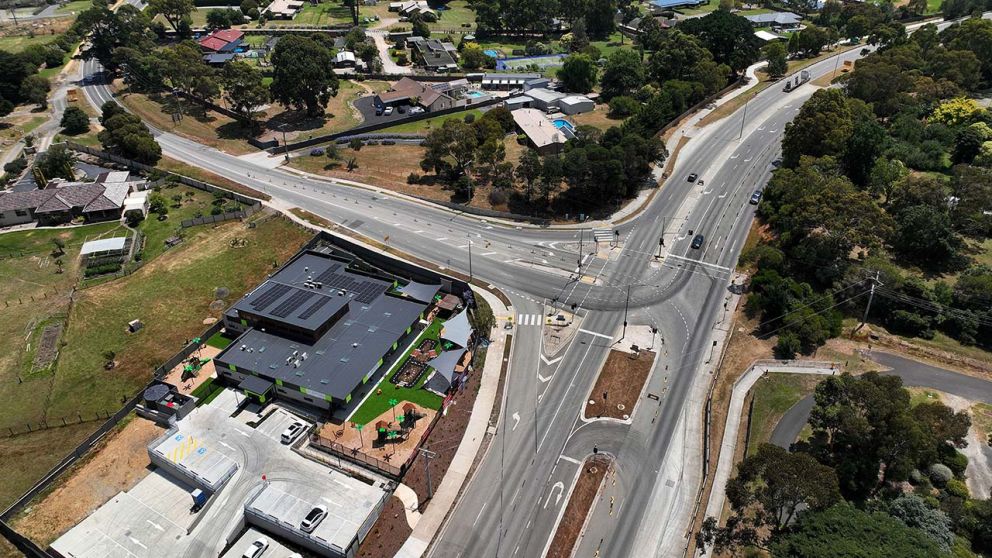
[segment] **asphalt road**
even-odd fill
[[[763,187],[778,156],[783,129],[816,88],[808,84],[788,94],[775,85],[754,97],[746,108],[704,129],[685,147],[670,179],[640,216],[616,228],[621,244],[608,261],[590,256],[591,231],[504,226],[377,191],[299,175],[259,164],[257,158],[235,157],[160,130],[153,130],[166,155],[270,194],[278,206],[299,206],[370,238],[495,284],[509,294],[518,314],[542,313],[549,298],[577,307],[583,322],[577,338],[555,359],[543,359],[539,326],[518,325],[499,430],[431,552],[434,557],[542,556],[582,459],[594,449],[616,455],[619,464],[614,487],[619,513],[610,523],[598,508],[580,549],[580,555],[625,556],[663,555],[667,550],[658,545],[660,519],[647,513],[659,486],[682,481],[664,478],[656,466],[684,440],[675,437],[675,428],[701,364],[711,350],[709,341],[755,208],[747,203],[753,190]],[[637,412],[630,426],[606,421],[584,422],[577,418],[592,382],[615,340],[626,313],[628,323],[656,326],[664,343],[648,383],[650,392],[663,393],[653,413]],[[112,98],[95,61],[86,64],[85,96],[96,106]],[[814,78],[832,71],[838,66],[832,58],[809,67]],[[669,253],[660,264],[654,258],[663,231]],[[707,240],[700,250],[690,249],[692,234],[703,233]],[[687,182],[684,177],[693,171],[705,180],[705,187]],[[843,60],[857,58],[857,50],[840,56]],[[684,525],[689,519],[682,517],[670,525]]]
[[[899,376],[906,387],[919,387],[937,390],[973,401],[992,404],[992,382],[950,370],[936,367],[885,352],[874,352],[871,359],[891,369],[881,373]],[[808,420],[814,402],[811,394],[798,402],[786,412],[773,430],[770,442],[784,448],[789,448],[796,439]]]

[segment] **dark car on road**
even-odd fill
[[[692,174],[688,175],[687,180],[689,182],[694,182],[698,179],[698,174],[696,173],[690,173]]]
[[[691,245],[691,249],[697,249],[701,248],[704,242],[704,235],[698,233],[693,239]]]
[[[758,205],[761,199],[762,195],[762,191],[760,190],[755,190],[750,198],[750,199],[749,203],[753,205]]]

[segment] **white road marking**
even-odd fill
[[[583,329],[581,329],[577,330],[581,333],[584,333],[595,336],[608,339],[612,339],[612,336]]]
[[[511,431],[515,431],[515,430],[519,423],[521,417],[520,416],[518,412],[514,412],[512,416],[513,420],[514,418],[514,423],[511,429]]]
[[[230,450],[234,451],[235,449],[235,448],[222,441],[219,441],[219,443]]]
[[[541,314],[517,314],[517,322],[519,326],[536,326],[541,325]]]
[[[544,509],[547,509],[553,495],[555,494],[557,488],[557,494],[555,498],[555,502],[554,507],[557,507],[562,497],[564,490],[564,483],[561,481],[557,481],[552,487],[549,493],[544,505]]]
[[[134,544],[141,547],[143,549],[147,550],[148,547],[133,537],[129,536],[128,535],[128,539]]]
[[[161,532],[162,531],[164,531],[164,528],[159,525],[155,523],[150,520],[146,520],[147,524],[148,523]]]
[[[700,260],[693,259],[669,253],[668,256],[669,258],[673,258],[689,262],[691,262],[727,271],[731,269],[728,267],[722,266]]]
[[[547,365],[552,365],[562,360],[563,356],[560,356],[554,359],[550,360],[548,360],[542,353],[541,358],[541,360]]]
[[[563,460],[580,466],[581,462],[575,459],[570,457],[563,454],[562,453],[559,457],[560,460]]]
[[[497,252],[484,252],[486,253],[482,253],[481,256],[489,256],[497,254]]]
[[[475,526],[481,517],[488,504],[488,501],[483,504],[483,505],[473,524],[473,528]]]

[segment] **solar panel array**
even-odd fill
[[[322,283],[333,288],[339,289],[355,293],[357,302],[368,303],[373,302],[385,289],[382,285],[369,281],[357,281],[346,275],[337,271],[340,267],[340,264],[335,264],[316,277],[315,281]]]
[[[261,312],[280,298],[290,291],[292,287],[282,284],[274,284],[257,298],[249,304],[256,311]]]
[[[310,306],[303,311],[298,317],[303,320],[305,320],[309,318],[318,311],[332,299],[326,296],[320,296],[319,299]]]
[[[275,308],[271,313],[274,316],[285,318],[298,309],[305,303],[317,295],[311,291],[299,289]]]

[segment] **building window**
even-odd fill
[[[22,210],[15,210],[15,215],[18,217],[25,217],[29,215],[28,211]]]
[[[313,399],[309,397],[304,397],[304,400],[308,402],[313,402]]]

